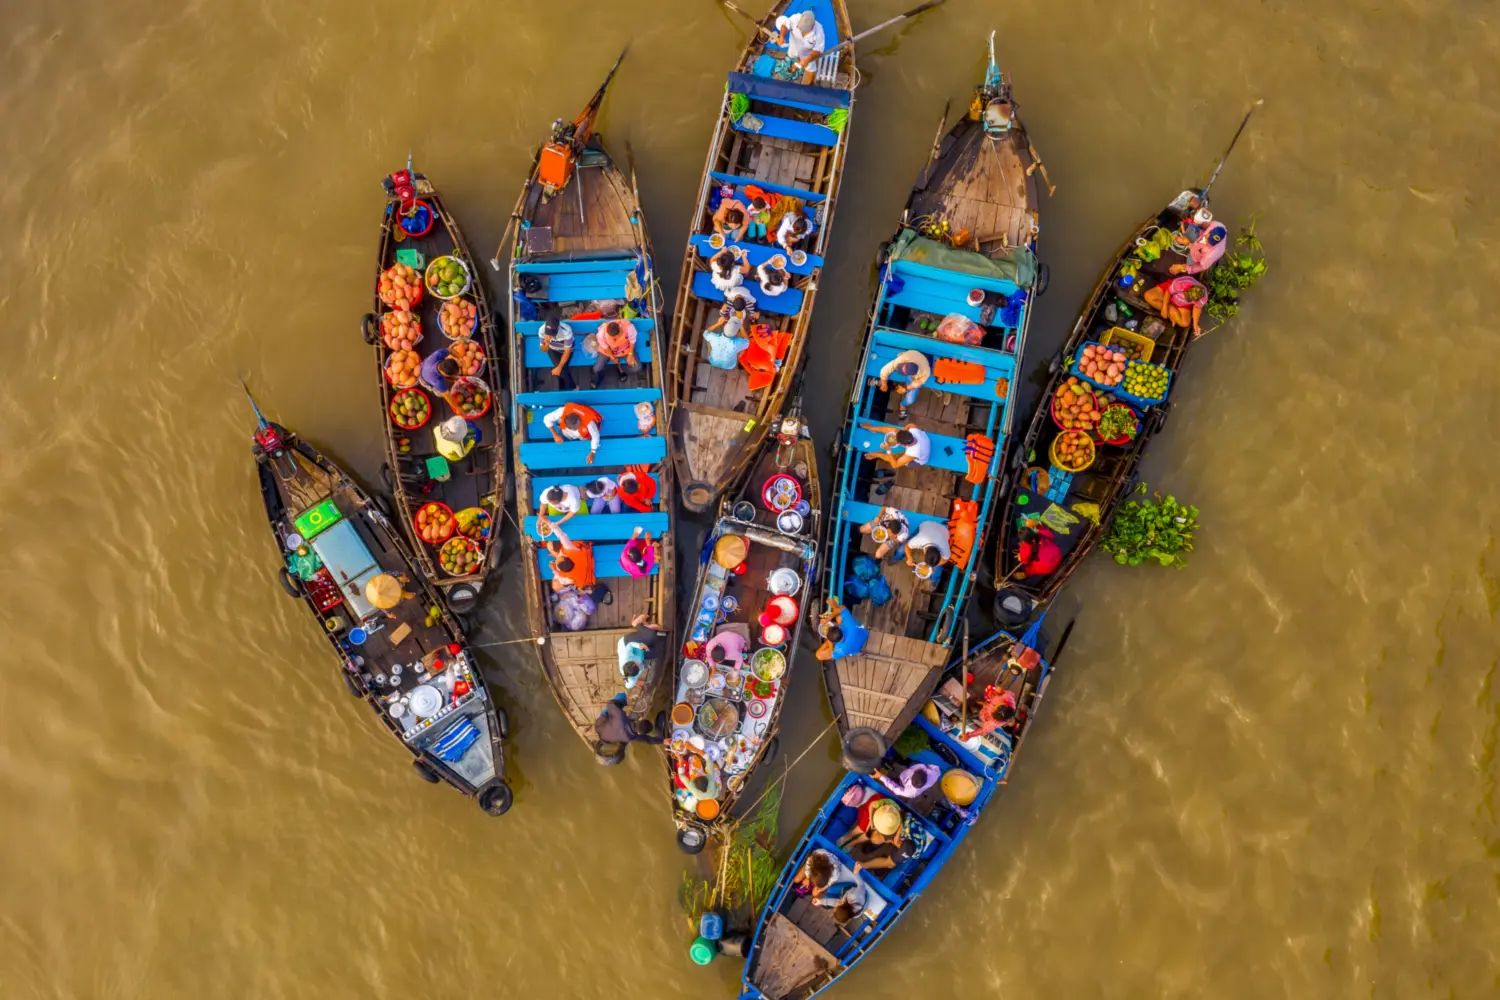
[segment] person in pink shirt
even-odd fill
[[[705,646],[704,657],[711,666],[726,667],[737,670],[743,670],[747,640],[735,630],[725,628],[718,632]]]
[[[657,563],[656,549],[650,533],[641,528],[637,527],[629,540],[625,545],[620,558],[620,564],[627,574],[634,578],[641,578],[651,574]]]
[[[1188,263],[1172,265],[1169,270],[1173,274],[1197,275],[1213,267],[1224,255],[1228,248],[1228,228],[1223,222],[1208,220],[1198,222],[1194,221],[1199,227],[1198,234],[1187,251]]]

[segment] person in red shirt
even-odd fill
[[[1017,559],[1021,563],[1023,575],[1028,577],[1045,576],[1055,572],[1060,564],[1063,550],[1056,544],[1054,532],[1044,525],[1040,526],[1026,525],[1021,528]]]

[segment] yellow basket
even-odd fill
[[[1151,339],[1121,327],[1113,327],[1101,337],[1099,343],[1103,346],[1115,346],[1125,349],[1129,360],[1150,362],[1156,344]]]
[[[1053,465],[1068,472],[1075,473],[1081,472],[1090,467],[1097,456],[1097,451],[1092,440],[1086,432],[1075,430],[1066,430],[1056,436],[1049,447],[1049,457]],[[1075,435],[1088,445],[1088,460],[1075,467],[1065,464],[1059,457],[1058,446],[1064,438],[1070,435]]]

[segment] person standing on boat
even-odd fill
[[[568,323],[561,321],[554,312],[544,320],[539,333],[540,347],[552,363],[551,373],[557,380],[557,391],[572,391],[575,385],[569,366],[574,347],[574,331]]]
[[[811,85],[815,79],[814,65],[823,54],[826,44],[824,29],[810,9],[791,16],[778,16],[774,24],[778,34],[777,44],[785,48],[790,62],[784,67],[778,63],[777,70],[782,79],[791,79],[800,74],[803,85]]]
[[[875,555],[876,560],[882,560],[894,549],[905,544],[910,536],[909,520],[901,510],[891,507],[883,507],[874,519],[860,526],[859,531],[863,534],[872,534],[877,527],[886,531],[886,538],[879,542]]]
[[[1047,576],[1056,571],[1062,559],[1062,552],[1051,529],[1045,526],[1027,523],[1019,531],[1019,544],[1016,557],[1021,567],[1022,576],[1027,577]]]
[[[616,319],[602,323],[595,337],[598,355],[592,369],[592,388],[597,389],[606,366],[613,363],[619,371],[623,380],[640,372],[641,366],[636,355],[637,332],[630,320]]]
[[[651,745],[661,745],[665,738],[652,736],[649,724],[644,720],[633,724],[625,711],[627,696],[622,692],[606,703],[603,710],[594,723],[595,732],[601,743],[623,746],[630,742],[639,742]]]
[[[816,658],[823,661],[841,659],[859,654],[865,647],[869,633],[868,629],[860,623],[849,609],[843,607],[837,597],[830,596],[827,600],[825,613],[820,617],[820,631],[825,638],[815,654]]]
[[[602,417],[596,410],[581,404],[568,403],[546,414],[543,419],[543,425],[552,435],[554,442],[561,444],[565,440],[589,440],[591,446],[586,459],[586,464],[593,464],[601,439]]]
[[[879,387],[882,392],[889,392],[889,380],[892,375],[899,374],[909,380],[906,389],[901,398],[898,415],[904,419],[907,410],[916,400],[920,389],[931,376],[931,366],[927,357],[915,349],[909,349],[898,354],[879,371]]]
[[[910,423],[901,428],[870,422],[862,422],[861,426],[869,430],[886,434],[885,439],[880,449],[868,452],[869,457],[886,463],[894,470],[910,465],[925,465],[931,453],[931,442],[929,436],[914,424]],[[900,455],[895,452],[900,447]]]
[[[616,480],[602,476],[584,485],[584,493],[589,505],[589,512],[594,515],[606,513],[617,514],[622,512],[622,502],[618,494],[618,485]]]
[[[538,514],[546,516],[554,526],[560,525],[583,512],[582,496],[578,488],[571,484],[557,484],[543,490],[538,507]]]

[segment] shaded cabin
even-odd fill
[[[849,119],[857,77],[852,45],[815,61],[811,80],[786,79],[786,51],[758,32],[730,75],[698,197],[673,316],[667,391],[671,410],[670,441],[685,504],[693,511],[707,511],[751,461],[762,439],[772,430],[802,356],[828,242],[847,145]],[[760,24],[772,32],[777,18],[812,11],[828,49],[853,36],[843,0],[784,0]],[[734,226],[730,215],[715,217],[736,204],[747,212],[743,226]],[[732,270],[716,270],[713,260],[726,252],[736,258]],[[789,228],[796,218],[806,233],[794,239]],[[758,197],[767,205],[760,214],[752,210]]]

